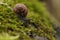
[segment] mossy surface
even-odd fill
[[[56,40],[54,38],[55,32],[52,25],[53,22],[50,20],[53,20],[49,17],[51,16],[48,16],[48,14],[44,7],[42,3],[41,3],[36,0],[4,0],[0,1],[3,3],[7,3],[11,8],[13,8],[15,4],[20,3],[22,3],[26,5],[28,9],[28,13],[26,18],[31,19],[30,22],[33,22],[39,26],[36,27],[40,28],[38,30],[33,26],[32,25],[28,25],[28,27],[23,26],[25,25],[21,26],[21,25],[24,23],[20,21],[13,11],[11,11],[8,7],[3,4],[0,4],[0,40],[34,40],[36,39],[32,38],[28,35],[26,34],[29,33],[31,31],[36,35],[48,38],[48,40]]]

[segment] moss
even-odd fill
[[[7,39],[6,40],[11,40],[11,39],[9,39],[11,36],[14,36],[12,37],[13,39],[12,40],[33,40],[34,38],[31,38],[29,35],[26,34],[29,33],[31,30],[35,34],[39,36],[44,36],[50,40],[54,40],[54,34],[55,34],[55,32],[51,23],[54,23],[51,21],[50,17],[47,16],[48,15],[47,12],[45,11],[45,8],[44,8],[43,4],[37,1],[37,0],[33,0],[31,1],[31,0],[3,0],[2,2],[4,2],[7,3],[9,6],[13,8],[13,7],[16,3],[22,3],[26,5],[29,11],[28,12],[27,18],[30,18],[31,19],[30,22],[33,22],[38,25],[37,27],[40,28],[38,30],[34,26],[31,25],[28,25],[28,27],[26,28],[25,25],[21,26],[24,23],[22,22],[16,17],[16,15],[14,14],[14,12],[7,8],[7,6],[3,5],[0,4],[0,33],[7,33],[8,34],[8,37],[6,37]],[[15,36],[19,35],[19,37],[18,38],[13,38]],[[4,36],[1,36],[2,37],[2,40],[5,40]],[[1,38],[0,39],[1,40]],[[49,19],[50,19],[50,20]],[[6,36],[7,36],[7,35]],[[8,37],[9,37],[9,38]],[[4,39],[3,38],[4,38]]]

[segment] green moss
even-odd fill
[[[7,8],[7,6],[3,5],[0,4],[0,33],[7,33],[8,34],[8,36],[6,35],[7,37],[6,37],[7,39],[6,40],[33,40],[33,38],[29,37],[26,33],[32,31],[35,34],[39,36],[44,36],[50,40],[54,40],[54,34],[55,32],[51,23],[53,22],[51,21],[50,17],[47,16],[48,15],[47,12],[46,12],[44,7],[43,4],[37,1],[37,0],[4,0],[2,2],[6,2],[9,6],[13,8],[13,7],[16,3],[22,3],[26,5],[29,11],[28,12],[27,18],[30,18],[31,20],[29,21],[33,22],[38,25],[39,30],[38,31],[36,30],[37,29],[30,25],[27,28],[25,26],[21,26],[24,23],[19,20],[14,13],[14,12],[11,11],[10,9]],[[12,37],[12,39],[10,39],[11,36],[16,36],[16,35],[19,35],[19,37],[18,38],[14,38]],[[1,37],[0,40],[5,40],[5,37],[4,37],[5,35],[2,36],[0,36]],[[10,30],[10,29],[12,29]],[[11,30],[13,30],[11,31]],[[10,37],[8,38],[8,37]],[[2,39],[1,39],[2,38]],[[4,39],[3,38],[4,38]]]

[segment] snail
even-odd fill
[[[37,27],[38,26],[34,23],[30,22],[31,19],[26,18],[27,14],[28,14],[28,10],[26,6],[23,4],[16,4],[13,9],[14,12],[17,16],[23,23],[23,24],[26,28],[28,25],[31,25],[35,27],[36,29]]]
[[[19,4],[21,3],[17,4],[16,4],[13,9],[14,13],[18,15],[20,17],[25,18],[27,15],[28,11],[27,7],[23,4]]]

